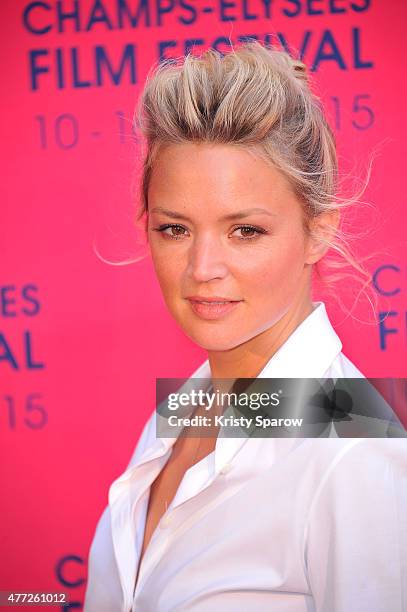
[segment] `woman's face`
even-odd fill
[[[148,237],[152,258],[165,301],[172,315],[188,336],[196,343],[207,350],[228,350],[248,341],[272,326],[292,308],[296,308],[310,288],[309,240],[303,230],[301,206],[281,173],[250,153],[232,146],[188,143],[161,148],[154,163],[148,193]]]

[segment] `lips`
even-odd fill
[[[193,295],[195,296],[189,296],[187,299],[194,301],[206,303],[216,303],[233,302],[237,302],[242,300],[235,300],[231,298],[226,297],[214,296],[209,297],[203,296],[197,296]]]
[[[234,310],[243,300],[231,300],[227,298],[216,296],[210,297],[192,296],[187,298],[194,313],[203,319],[210,320],[218,319],[225,316]]]
[[[208,304],[220,304],[232,302],[232,300],[222,300],[220,301],[216,300],[211,301],[205,300],[191,300],[199,303]]]

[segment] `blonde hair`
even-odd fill
[[[282,172],[303,206],[305,223],[304,230],[310,232],[309,221],[325,211],[342,209],[357,201],[369,181],[370,173],[362,191],[352,198],[341,198],[338,194],[339,183],[337,154],[334,134],[325,116],[320,99],[313,91],[311,78],[304,63],[291,57],[286,51],[266,47],[256,40],[247,40],[224,55],[210,47],[199,56],[188,55],[176,59],[166,60],[153,66],[148,75],[135,112],[134,122],[135,132],[140,131],[147,148],[143,150],[142,177],[138,184],[141,206],[136,217],[138,222],[148,210],[148,187],[155,156],[162,145],[191,142],[227,144],[243,148],[259,156]],[[371,300],[366,290],[371,282],[371,275],[352,252],[349,243],[353,234],[347,235],[341,224],[332,230],[333,239],[320,238],[337,256],[330,259],[326,256],[313,266],[320,280],[331,292],[335,292],[335,282],[348,276],[359,281],[358,297],[365,292],[371,305]],[[321,275],[319,267],[323,261],[329,273]]]

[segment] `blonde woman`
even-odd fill
[[[186,335],[208,352],[208,358],[190,377],[203,379],[314,377],[319,378],[364,377],[342,352],[342,344],[331,324],[323,302],[312,302],[312,272],[330,247],[363,274],[341,239],[339,226],[341,201],[337,197],[337,161],[334,139],[319,102],[309,86],[305,66],[282,51],[273,50],[251,40],[224,56],[210,49],[200,57],[189,56],[176,63],[164,62],[149,74],[140,102],[139,123],[147,143],[141,187],[142,205],[151,256],[167,307]],[[98,523],[90,551],[85,612],[248,612],[400,612],[407,609],[407,449],[405,439],[291,438],[157,437],[155,411],[145,426],[127,469],[109,488],[109,503]]]

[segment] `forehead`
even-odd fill
[[[253,151],[232,145],[204,143],[168,144],[160,148],[154,160],[148,191],[149,204],[153,202],[160,205],[183,205],[193,209],[202,205],[224,210],[231,210],[245,203],[278,209],[282,207],[287,211],[293,204],[299,206],[288,182],[282,173],[270,163],[262,159]]]

